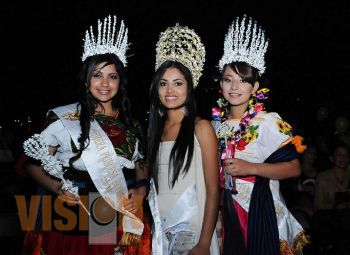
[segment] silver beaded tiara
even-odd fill
[[[117,55],[125,67],[127,63],[126,56],[126,52],[128,48],[128,30],[125,26],[123,20],[121,20],[119,31],[116,30],[117,17],[113,15],[113,26],[111,20],[111,16],[109,16],[104,19],[103,23],[98,19],[98,27],[97,25],[98,32],[95,38],[92,25],[86,32],[84,43],[84,51],[82,57],[82,61],[91,56],[109,53]]]
[[[258,71],[261,76],[265,71],[265,61],[264,57],[267,50],[268,45],[268,41],[265,37],[265,33],[263,29],[251,18],[244,15],[240,23],[239,17],[231,24],[225,38],[224,47],[224,53],[219,63],[219,67],[222,72],[224,65],[234,62],[245,62],[259,70]],[[248,22],[245,21],[248,19]]]

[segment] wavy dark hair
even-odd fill
[[[115,54],[100,54],[91,56],[86,59],[83,64],[79,76],[80,80],[82,84],[80,98],[77,111],[80,107],[80,118],[81,134],[78,140],[79,144],[78,153],[69,160],[71,166],[76,160],[80,158],[83,151],[89,144],[89,134],[91,121],[94,121],[93,116],[98,105],[103,108],[102,104],[92,95],[89,89],[91,84],[90,84],[94,71],[99,64],[106,62],[104,66],[110,65],[114,64],[119,76],[119,86],[117,94],[112,100],[112,107],[119,110],[119,117],[126,127],[137,134],[137,131],[132,120],[131,113],[131,104],[127,95],[127,91],[126,89],[127,85],[126,72],[123,64]]]
[[[252,85],[254,85],[255,82],[259,80],[259,74],[258,69],[257,69],[254,67],[245,62],[231,62],[231,63],[224,65],[222,75],[222,79],[223,77],[223,75],[226,68],[229,67],[238,75],[242,78],[242,80],[251,84]]]
[[[172,165],[173,171],[172,178],[168,180],[169,186],[173,187],[178,179],[181,169],[185,175],[188,171],[192,161],[194,146],[194,139],[196,111],[196,105],[193,90],[193,83],[192,76],[188,68],[176,61],[165,61],[156,71],[151,84],[150,93],[150,107],[148,133],[148,156],[150,173],[154,180],[157,189],[158,191],[158,153],[165,122],[167,118],[167,113],[166,109],[160,102],[158,91],[161,79],[168,68],[177,68],[184,76],[188,85],[187,97],[184,102],[185,114],[178,134],[170,155],[169,162],[169,174]],[[187,159],[185,163],[186,151],[187,153]]]

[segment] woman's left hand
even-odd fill
[[[224,172],[232,176],[241,176],[256,175],[255,166],[254,168],[254,163],[251,163],[247,161],[240,159],[235,158],[231,159],[225,159],[224,164]]]
[[[210,255],[210,249],[209,247],[198,244],[196,245],[189,251],[188,255]]]
[[[137,205],[135,200],[135,196],[134,195],[135,191],[134,189],[130,189],[129,192],[129,196],[124,198],[123,197],[122,204],[123,208],[128,211],[134,214],[137,210]]]
[[[129,197],[123,199],[122,204],[125,210],[126,210],[134,214],[140,209],[142,208],[143,201],[145,196],[145,194],[140,187],[139,189],[130,189],[129,192]]]

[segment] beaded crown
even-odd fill
[[[165,31],[161,33],[158,41],[156,45],[156,61],[155,68],[158,69],[161,64],[168,60],[176,61],[181,63],[189,69],[192,75],[193,79],[193,85],[195,88],[198,84],[200,76],[201,76],[205,60],[205,50],[204,46],[201,42],[200,37],[196,34],[194,30],[190,29],[186,26],[181,26],[177,24],[173,27],[168,27]]]
[[[84,41],[84,51],[82,57],[82,61],[91,56],[109,53],[117,55],[125,67],[127,63],[126,56],[126,52],[128,48],[128,30],[125,25],[123,20],[121,20],[119,31],[116,30],[117,17],[113,15],[113,25],[111,16],[109,16],[104,19],[103,23],[98,19],[97,34],[95,38],[93,31],[93,27],[90,25],[90,29],[86,30],[86,33]]]
[[[231,24],[225,38],[224,45],[224,53],[219,63],[219,67],[222,72],[224,65],[234,62],[245,62],[254,67],[258,70],[261,76],[265,71],[265,59],[264,57],[267,50],[268,44],[268,39],[265,38],[265,33],[263,29],[250,17],[244,15],[241,21],[239,17]]]

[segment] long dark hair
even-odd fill
[[[150,93],[150,107],[148,133],[148,151],[149,169],[158,191],[158,153],[165,122],[167,118],[167,111],[160,101],[158,92],[160,81],[165,72],[168,68],[177,68],[184,76],[188,85],[187,97],[184,102],[185,114],[178,134],[170,155],[169,162],[169,170],[172,165],[173,171],[172,178],[168,180],[172,188],[178,179],[182,167],[185,174],[188,172],[193,157],[196,108],[195,100],[193,90],[193,83],[192,76],[188,68],[176,61],[165,61],[156,71],[151,84]],[[187,161],[185,162],[186,151],[187,153]]]
[[[98,105],[103,108],[102,103],[94,98],[89,89],[92,76],[97,66],[102,63],[106,62],[104,66],[114,64],[119,76],[119,87],[116,95],[112,100],[112,107],[119,110],[119,117],[126,127],[136,132],[131,115],[131,104],[127,94],[127,82],[125,69],[123,64],[115,54],[100,54],[98,55],[90,56],[83,63],[79,77],[82,84],[80,98],[77,111],[80,107],[80,118],[81,134],[78,140],[79,144],[78,153],[69,160],[70,166],[78,159],[79,159],[83,151],[89,145],[89,138],[90,124],[93,120],[93,116]]]

